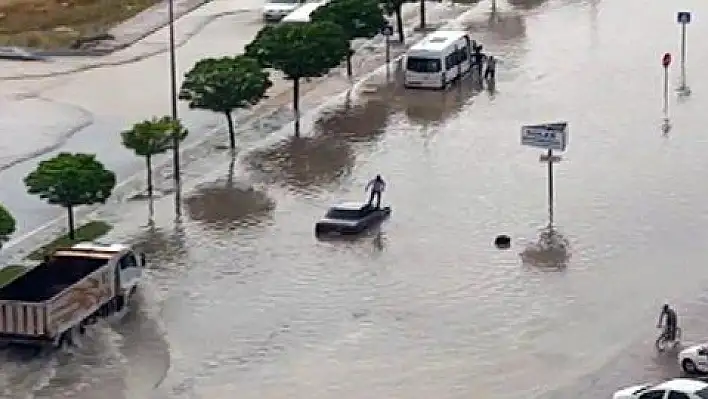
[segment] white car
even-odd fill
[[[708,399],[708,383],[698,380],[682,378],[678,378],[663,382],[657,385],[645,384],[628,387],[620,390],[614,393],[613,399]]]
[[[681,368],[685,373],[690,374],[708,373],[708,344],[702,344],[698,345],[694,345],[684,349],[678,354],[678,362]]]
[[[268,0],[264,6],[262,11],[264,20],[269,21],[279,21],[290,13],[296,9],[301,5],[303,1],[299,0]]]

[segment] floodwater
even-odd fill
[[[708,85],[697,66],[708,61],[708,54],[689,40],[688,80],[693,96],[679,101],[672,91],[671,133],[662,135],[660,54],[678,48],[675,12],[679,6],[696,13],[688,35],[696,38],[708,31],[698,18],[708,5],[697,0],[674,3],[640,0],[552,1],[505,7],[493,18],[476,15],[462,25],[501,60],[496,86],[482,88],[469,78],[443,93],[403,91],[396,67],[357,86],[356,91],[318,116],[303,139],[277,137],[230,163],[225,153],[204,161],[211,173],[184,194],[185,220],[174,224],[169,196],[156,201],[154,220],[137,236],[124,232],[147,250],[153,265],[135,312],[89,336],[82,348],[35,361],[3,363],[10,398],[33,397],[138,398],[409,398],[599,398],[622,386],[679,374],[673,355],[657,356],[653,351],[656,317],[664,301],[677,306],[686,342],[699,342],[708,331],[706,285],[707,187],[700,182],[708,163],[702,112]],[[568,244],[561,268],[522,263],[520,253],[537,241],[547,223],[546,168],[537,161],[541,151],[519,146],[519,125],[559,120],[570,121],[570,145],[556,169],[556,226]],[[363,184],[378,172],[390,183],[384,199],[393,206],[393,215],[380,231],[356,241],[317,242],[312,235],[313,223],[333,201],[364,199]],[[126,213],[145,226],[146,205],[136,202],[124,205]],[[511,251],[493,248],[493,238],[503,232],[514,238]],[[672,68],[671,80],[676,83],[678,68]]]

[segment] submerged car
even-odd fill
[[[708,373],[708,344],[701,344],[697,345],[694,345],[681,350],[678,356],[678,363],[683,371],[688,374],[695,374]]]
[[[265,21],[275,22],[279,21],[290,13],[296,9],[302,4],[302,0],[268,0],[263,7],[263,17]]]
[[[354,235],[362,233],[378,225],[390,216],[392,210],[389,206],[378,208],[366,204],[356,203],[344,203],[331,207],[322,219],[315,224],[315,235],[322,235],[329,234],[340,235]]]
[[[649,384],[638,385],[625,388],[618,391],[613,395],[613,399],[708,399],[708,383],[698,380],[683,378],[676,378],[655,385]]]

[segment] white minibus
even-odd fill
[[[316,9],[329,3],[329,0],[324,1],[308,2],[300,6],[281,20],[281,22],[286,23],[290,22],[305,23],[310,22],[310,16]]]
[[[438,31],[427,36],[420,42],[411,47],[405,57],[404,64],[405,68],[404,79],[404,86],[408,88],[435,88],[444,89],[452,81],[467,73],[470,69],[470,56],[471,40],[468,33],[463,31]]]

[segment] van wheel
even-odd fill
[[[693,374],[697,374],[698,372],[697,368],[695,364],[692,360],[688,359],[684,359],[682,362],[682,366],[683,370],[686,374],[692,375]]]
[[[119,312],[123,310],[125,306],[126,302],[126,298],[122,295],[115,298],[116,303],[115,308],[116,308],[116,312]]]

